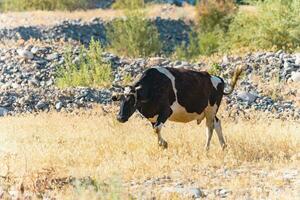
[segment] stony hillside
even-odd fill
[[[112,103],[110,99],[112,91],[118,91],[125,77],[132,77],[132,79],[143,72],[146,68],[154,66],[164,66],[197,70],[205,70],[211,67],[208,63],[203,62],[193,64],[181,61],[173,61],[167,58],[157,57],[145,59],[128,59],[119,57],[109,53],[104,53],[103,58],[112,65],[114,79],[111,88],[78,88],[60,89],[55,86],[55,78],[57,67],[64,63],[63,53],[66,47],[56,44],[50,45],[27,45],[14,48],[0,49],[0,95],[1,115],[54,110],[61,111],[61,110],[72,111],[76,108],[91,108],[95,103],[106,104]],[[228,82],[236,65],[242,65],[245,69],[244,75],[241,79],[236,91],[230,96],[225,98],[226,107],[228,115],[234,116],[241,115],[246,116],[256,110],[261,111],[276,118],[284,118],[299,119],[300,115],[299,102],[299,93],[298,89],[300,78],[300,54],[288,54],[280,51],[276,53],[267,52],[253,53],[241,57],[233,56],[226,56],[219,60],[220,72],[222,77]],[[73,57],[75,63],[79,58],[79,45],[73,43]]]

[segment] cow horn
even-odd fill
[[[112,101],[119,101],[121,97],[122,94],[115,92],[113,92],[112,97],[111,96]]]
[[[140,85],[136,87],[135,88],[136,91],[142,89],[142,86]]]

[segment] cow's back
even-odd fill
[[[195,112],[199,114],[202,113],[205,108],[208,104],[208,101],[211,94],[212,86],[210,79],[210,75],[206,72],[198,72],[190,70],[180,69],[175,69],[169,68],[169,71],[174,75],[175,79],[175,86],[177,90],[177,99],[178,103],[184,107],[189,113]]]

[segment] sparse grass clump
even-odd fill
[[[90,0],[4,0],[0,2],[0,10],[7,11],[14,11],[33,10],[67,10],[84,9],[88,8],[88,6],[93,2]]]
[[[144,0],[116,0],[116,2],[111,6],[115,9],[129,9],[129,10],[142,8],[146,5],[145,4]]]
[[[111,26],[108,30],[108,36],[110,44],[109,47],[110,49],[118,54],[131,57],[147,57],[156,55],[160,53],[162,48],[161,43],[159,38],[159,34],[155,25],[151,24],[151,22],[145,18],[143,13],[139,11],[133,11],[131,12],[127,12],[125,19],[117,19],[113,21]]]
[[[212,64],[212,65],[209,69],[209,71],[208,69],[209,74],[213,75],[220,76],[222,68],[219,64],[216,63]]]
[[[62,88],[69,87],[83,86],[90,87],[105,87],[110,85],[112,80],[111,65],[103,60],[102,55],[103,50],[102,49],[100,42],[92,40],[88,48],[82,46],[77,60],[73,58],[71,49],[65,53],[64,58],[65,61],[63,65],[59,67],[57,74],[56,82],[57,86]]]

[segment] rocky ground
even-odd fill
[[[143,180],[133,180],[129,182],[118,183],[118,190],[125,192],[128,199],[157,199],[157,197],[171,199],[255,199],[259,198],[284,199],[296,200],[299,195],[300,190],[299,186],[300,174],[298,168],[290,168],[267,170],[251,166],[232,169],[225,168],[216,170],[209,168],[203,168],[199,171],[194,171],[200,176],[206,177],[206,180],[199,180],[176,178],[173,176],[154,177]],[[36,180],[36,189],[43,194],[43,199],[57,199],[50,191],[55,188],[62,188],[69,185],[75,188],[88,186],[96,189],[95,180],[89,177],[79,179],[74,177],[58,178],[46,178],[41,175],[40,179]],[[0,187],[0,198],[9,197],[16,199],[20,198],[27,199],[32,199],[36,194],[27,191],[23,192],[18,189],[14,189],[7,191]],[[234,191],[225,187],[220,187],[220,182],[225,183],[231,181],[239,181],[243,178],[246,183],[239,182],[241,188]],[[101,189],[105,191],[109,184],[103,183]],[[206,189],[207,184],[215,186],[214,189]],[[247,184],[255,185],[255,188],[247,186]],[[119,195],[118,192],[114,195]]]
[[[32,23],[25,26],[21,25],[10,27],[8,23],[3,23],[0,29],[0,37],[4,47],[0,49],[0,115],[34,112],[53,110],[61,111],[62,110],[71,111],[77,108],[90,108],[94,103],[109,104],[112,91],[117,90],[118,86],[104,89],[86,88],[78,88],[62,90],[55,87],[55,78],[57,67],[64,63],[63,53],[66,49],[67,44],[72,46],[74,61],[78,59],[79,43],[87,45],[92,37],[99,40],[104,44],[107,42],[105,27],[111,22],[98,18],[87,20],[64,20],[51,25],[39,25]],[[242,115],[248,117],[252,111],[259,110],[276,118],[291,119],[299,119],[300,111],[299,104],[300,54],[289,54],[282,51],[276,52],[261,52],[253,53],[242,56],[226,56],[214,62],[220,66],[218,73],[227,80],[229,80],[235,67],[240,64],[245,68],[245,72],[236,91],[229,97],[225,97],[226,107],[228,115],[233,116]],[[109,53],[104,53],[103,58],[112,65],[114,78],[113,87],[123,84],[123,79],[129,75],[134,78],[146,68],[153,66],[183,67],[195,70],[206,70],[211,68],[211,63],[205,61],[192,64],[182,61],[174,61],[167,58],[159,57],[144,59],[125,59]],[[157,27],[163,42],[163,49],[166,54],[171,53],[177,45],[188,41],[188,34],[191,27],[186,21],[172,18],[169,14],[167,18],[158,17],[150,19]],[[161,17],[175,6],[161,6]],[[5,21],[9,13],[0,15],[0,20]],[[11,45],[6,45],[9,40]],[[176,13],[181,13],[177,9]]]
[[[139,199],[145,196],[155,199],[158,196],[167,196],[171,194],[175,195],[181,198],[192,199],[221,199],[225,198],[234,199],[251,199],[269,197],[270,199],[279,197],[286,199],[293,198],[285,196],[287,193],[295,195],[296,199],[299,195],[300,189],[296,186],[300,184],[300,179],[299,172],[296,168],[276,170],[268,170],[256,168],[253,166],[250,168],[244,167],[232,169],[219,169],[213,173],[214,170],[208,168],[204,168],[197,172],[207,177],[208,182],[201,180],[196,181],[190,180],[175,179],[168,176],[146,179],[148,180],[126,183],[125,186],[130,188],[131,192],[135,198]],[[256,188],[241,188],[234,192],[226,188],[217,186],[220,182],[224,182],[237,180],[242,177],[246,180],[250,175],[255,182]],[[271,180],[275,182],[281,182],[276,186],[268,187],[266,187]],[[215,189],[205,189],[205,184],[216,185]],[[253,197],[253,193],[257,193],[257,197]]]
[[[54,41],[78,41],[83,44],[88,45],[92,37],[97,40],[99,40],[103,45],[107,44],[106,28],[111,23],[98,18],[94,18],[87,22],[80,20],[66,20],[59,23],[53,26],[30,26],[26,27],[22,26],[13,28],[4,28],[0,29],[0,36],[1,40],[12,40],[16,41],[20,39],[29,40],[29,39],[42,40],[46,42],[50,43]],[[163,51],[168,54],[174,50],[176,46],[188,41],[188,37],[190,26],[181,20],[165,19],[159,17],[152,20],[151,21],[157,28],[160,34],[160,38],[163,43]]]
[[[55,78],[57,67],[64,63],[63,53],[65,48],[60,45],[48,45],[36,46],[27,44],[16,48],[0,49],[0,85],[1,93],[0,95],[1,115],[44,111],[53,110],[61,111],[62,110],[71,111],[77,108],[90,108],[94,103],[109,104],[112,91],[118,90],[119,86],[122,85],[124,78],[129,76],[133,78],[140,74],[147,68],[153,66],[158,66],[193,69],[194,70],[202,70],[210,68],[206,63],[198,63],[192,64],[181,61],[173,61],[167,58],[157,57],[145,59],[131,59],[121,58],[115,55],[108,53],[104,53],[103,58],[112,65],[114,79],[112,88],[103,89],[83,88],[58,89],[55,85]],[[266,52],[249,54],[242,57],[223,57],[218,64],[221,68],[221,75],[225,80],[229,80],[235,67],[238,65],[244,66],[245,72],[236,91],[230,96],[225,98],[227,109],[231,111],[233,115],[242,114],[256,110],[265,112],[277,118],[286,118],[299,119],[300,109],[296,106],[299,101],[299,94],[298,87],[300,79],[300,54],[288,54],[280,51],[276,53]],[[270,83],[271,94],[266,94],[266,88],[260,85],[258,81],[264,81],[265,84]],[[73,43],[74,49],[73,54],[74,60],[78,60],[79,45]],[[277,87],[271,88],[276,84],[281,85],[290,84],[291,86],[277,91]]]

